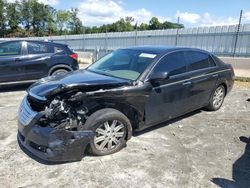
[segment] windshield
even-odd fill
[[[102,74],[132,80],[136,80],[145,70],[153,61],[156,58],[157,54],[151,53],[147,53],[139,51],[133,50],[117,50],[105,56],[89,67],[88,70]]]

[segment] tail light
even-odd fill
[[[77,60],[78,58],[78,54],[74,53],[68,56],[72,57],[70,58]]]

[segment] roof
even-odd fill
[[[50,41],[40,40],[35,40],[25,39],[21,39],[19,40],[8,40],[0,42],[0,43],[13,42],[22,42],[23,41],[32,42],[47,43],[49,44],[53,43],[55,45],[67,46],[67,44],[58,43]]]
[[[135,50],[151,53],[159,54],[163,54],[174,51],[179,50],[194,50],[207,52],[205,51],[200,49],[184,47],[163,46],[151,45],[149,46],[138,46],[134,47],[124,48],[123,49]]]

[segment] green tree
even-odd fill
[[[14,32],[18,29],[19,25],[21,22],[21,20],[20,5],[17,0],[15,3],[8,3],[6,7],[6,13],[7,11],[6,17],[8,24],[8,25],[10,28],[10,32]]]
[[[58,33],[57,28],[56,22],[56,18],[57,12],[56,14],[56,9],[55,9],[52,7],[47,5],[46,7],[46,11],[48,15],[47,16],[47,31],[48,35],[53,35]]]
[[[6,13],[5,9],[6,1],[4,0],[0,0],[0,37],[4,37],[4,36],[6,32],[6,16],[5,18]]]
[[[154,17],[153,16],[149,22],[149,29],[152,30],[162,29],[162,25],[159,21],[158,18]]]
[[[148,25],[144,23],[141,23],[139,27],[140,32],[141,31],[148,30]]]
[[[117,21],[113,23],[100,26],[86,27],[83,26],[82,22],[78,16],[79,12],[77,8],[73,8],[69,11],[57,10],[50,6],[43,3],[38,2],[38,0],[17,0],[13,3],[9,3],[5,0],[0,0],[0,38],[5,36],[12,37],[43,36],[50,35],[75,34],[88,33],[120,32],[138,30],[142,31],[147,30],[163,29],[178,28],[183,28],[185,25],[170,22],[166,21],[162,23],[156,17],[152,17],[149,23],[142,23],[138,26],[134,21],[133,17],[129,17],[121,18]]]
[[[101,25],[103,26],[97,27],[96,26],[92,27],[91,32],[91,33],[102,32],[100,33],[107,32],[116,32],[133,31],[134,29],[134,25],[133,27],[132,22],[134,22],[134,19],[131,17],[124,17],[126,18],[121,18],[121,19],[111,24]]]
[[[59,33],[59,35],[62,35],[63,33],[63,31],[66,27],[67,29],[67,24],[70,17],[70,15],[69,11],[59,10],[58,12],[57,10],[56,16],[56,20],[57,26]]]
[[[171,29],[180,28],[184,28],[184,25],[182,24],[174,23],[166,21],[164,23],[163,21],[162,28],[165,29]]]
[[[31,24],[33,17],[31,9],[32,9],[31,6],[31,1],[29,0],[22,0],[21,3],[21,17],[22,23],[27,31],[30,30],[31,26]]]
[[[30,0],[31,6],[31,11],[32,19],[31,24],[33,31],[34,32],[36,36],[43,36],[44,34],[45,28],[45,24],[47,17],[46,10],[44,4],[40,3],[36,0]]]
[[[69,11],[70,17],[68,24],[68,25],[70,29],[70,33],[73,34],[79,34],[83,33],[83,26],[82,21],[78,18],[78,14],[79,10],[76,8],[72,8],[70,12]]]
[[[96,26],[94,26],[88,30],[86,30],[86,33],[97,33],[101,32],[100,28]],[[103,25],[102,27],[104,27]]]

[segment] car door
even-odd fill
[[[168,72],[169,78],[165,80],[152,83],[152,90],[149,97],[147,102],[145,111],[146,121],[146,125],[150,125],[158,123],[178,116],[186,112],[189,107],[187,105],[189,102],[189,90],[190,84],[189,75],[187,71],[185,56],[183,50],[178,52],[174,52],[168,55],[161,59],[151,72],[151,74],[158,72]]]
[[[25,73],[23,65],[21,64],[21,60],[23,56],[23,42],[21,41],[11,41],[9,42],[5,42],[0,44],[0,82],[12,82],[25,80]]]
[[[210,96],[215,86],[216,82],[218,78],[218,73],[216,73],[217,67],[215,63],[211,57],[210,54],[204,52],[194,51],[186,51],[185,54],[187,60],[188,70],[190,74],[192,85],[190,89],[190,101],[192,105],[190,105],[190,108],[196,109],[202,107],[208,103],[209,101]]]
[[[50,45],[46,43],[40,42],[27,41],[25,44],[26,54],[24,58],[25,59],[23,63],[24,63],[25,67],[26,77],[27,80],[32,80],[39,79],[43,77],[46,77],[48,74],[49,65],[51,61],[51,57],[54,53],[54,49],[53,45]]]

